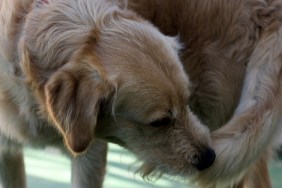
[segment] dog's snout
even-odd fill
[[[206,149],[202,152],[199,154],[193,156],[194,160],[195,158],[195,162],[194,166],[200,171],[201,171],[211,166],[215,160],[216,155],[213,149],[209,148]]]

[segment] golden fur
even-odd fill
[[[1,121],[0,125],[1,153],[0,158],[1,162],[0,175],[2,186],[12,188],[24,187],[24,175],[23,168],[21,146],[27,144],[44,146],[49,145],[55,145],[62,148],[62,136],[68,149],[75,155],[82,152],[82,155],[72,159],[73,170],[72,181],[74,187],[90,187],[94,185],[100,188],[103,177],[105,166],[106,145],[104,140],[120,144],[134,153],[143,163],[141,170],[143,176],[156,175],[163,173],[186,176],[193,174],[210,166],[215,158],[214,152],[210,147],[209,131],[190,110],[187,105],[190,93],[190,83],[178,58],[178,42],[173,38],[164,36],[151,24],[130,11],[126,10],[123,5],[124,1],[101,0],[0,0],[1,7],[0,14],[0,84],[1,101],[0,110]]]
[[[236,0],[232,1],[224,0],[187,0],[130,0],[128,6],[156,25],[164,33],[168,35],[178,35],[184,47],[181,53],[181,60],[194,87],[189,102],[191,108],[196,114],[211,130],[215,130],[212,134],[213,147],[217,155],[215,163],[209,168],[199,173],[194,179],[203,187],[228,187],[235,186],[246,173],[244,180],[237,187],[257,187],[265,188],[271,186],[267,176],[267,154],[275,145],[275,139],[280,136],[281,128],[281,104],[282,100],[281,79],[282,29],[281,25],[282,13],[282,0]]]

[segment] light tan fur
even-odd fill
[[[1,103],[0,107],[1,117],[0,127],[1,133],[1,154],[8,154],[12,156],[21,152],[21,145],[26,144],[45,146],[45,145],[55,145],[62,148],[62,137],[71,154],[83,154],[73,159],[73,187],[84,187],[101,186],[104,174],[106,147],[105,141],[110,141],[121,145],[133,152],[143,163],[141,170],[143,176],[158,175],[163,173],[186,176],[191,175],[210,166],[213,162],[215,157],[214,152],[210,147],[209,131],[190,110],[187,105],[190,93],[190,83],[178,58],[178,42],[174,39],[163,35],[151,24],[124,7],[124,1],[100,0],[0,0],[1,7],[0,14],[0,78]],[[16,159],[7,163],[3,163],[5,157],[0,157],[2,166],[0,172],[6,174],[9,178],[1,177],[3,187],[24,187],[24,174],[19,171],[13,182],[9,181],[14,176],[13,169],[24,166],[21,162],[17,167],[11,165],[21,161]]]
[[[164,33],[168,35],[178,35],[184,47],[181,60],[194,86],[189,103],[192,109],[196,114],[210,129],[215,130],[212,134],[213,147],[217,155],[215,163],[209,168],[197,175],[195,179],[202,187],[230,187],[237,184],[247,171],[247,175],[240,186],[259,187],[271,187],[267,177],[264,182],[255,181],[251,183],[244,180],[258,178],[267,173],[266,162],[268,158],[262,156],[275,146],[275,139],[280,136],[281,128],[281,110],[282,95],[281,91],[282,49],[282,29],[281,25],[282,11],[282,0],[238,0],[234,1],[222,0],[199,0],[195,1],[191,0],[130,0],[128,6],[156,25]],[[259,157],[263,161],[259,164]]]

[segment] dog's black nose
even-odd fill
[[[194,166],[200,171],[201,171],[211,166],[215,160],[216,155],[213,149],[209,148],[206,149],[198,155],[197,155],[193,157],[197,158],[196,162]]]

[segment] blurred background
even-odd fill
[[[30,148],[25,148],[25,160],[28,188],[70,188],[70,160],[66,157],[60,154],[57,150],[48,148],[44,150],[34,150]],[[107,172],[104,184],[104,188],[188,188],[192,188],[193,186],[185,184],[184,182],[173,180],[165,176],[154,182],[147,182],[142,179],[139,174],[134,173],[136,168],[134,166],[135,159],[132,154],[116,145],[110,143],[109,148]],[[282,160],[272,161],[269,167],[272,180],[273,188],[282,188]],[[280,154],[280,159],[282,159],[282,151]]]

